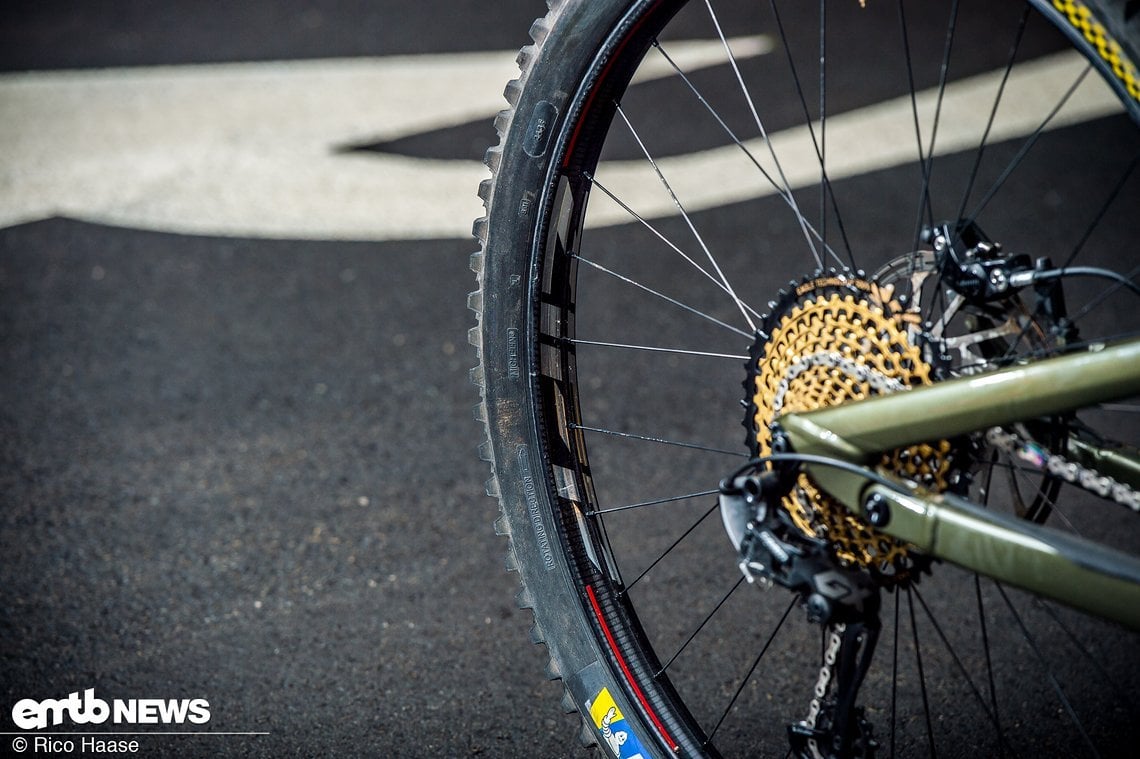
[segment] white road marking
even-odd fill
[[[913,162],[918,158],[910,95],[827,118],[828,176],[832,181]],[[738,146],[732,145],[660,160],[657,165],[689,212],[775,194],[778,190],[763,177]],[[1015,67],[1006,86],[1006,96],[989,135],[989,142],[1016,139],[1033,133],[1088,64],[1076,53],[1070,50]],[[947,87],[942,107],[942,114],[976,114],[976,119],[941,118],[934,152],[938,156],[978,147],[1003,73],[996,71],[955,82]],[[595,173],[599,182],[642,218],[655,218],[676,212],[672,198],[646,161],[607,162]],[[773,148],[793,189],[819,185],[820,166],[807,126],[772,134]],[[1124,111],[1123,106],[1103,80],[1091,73],[1047,127],[1047,131]],[[591,204],[592,223],[598,226],[632,221],[630,213],[601,193],[592,193]],[[937,90],[931,89],[917,94],[918,109],[927,144],[936,106]],[[760,138],[744,143],[771,176],[777,176],[768,151]],[[916,162],[915,185],[920,178]]]
[[[486,120],[488,143],[494,138],[490,120],[506,104],[500,96],[507,81],[518,74],[514,51],[377,58],[26,73],[0,76],[0,227],[58,215],[115,225],[196,234],[299,239],[418,239],[469,236],[472,220],[483,213],[475,189],[488,172],[479,161],[428,160],[385,154],[339,151],[343,146],[384,141],[477,120]],[[669,48],[681,64],[699,69],[724,61],[719,41],[673,42]],[[742,57],[761,55],[772,47],[767,37],[735,39]],[[668,75],[663,59],[649,64],[641,79]]]
[[[114,225],[194,234],[299,239],[393,240],[466,237],[482,208],[473,191],[487,172],[478,161],[420,159],[386,154],[337,152],[345,145],[384,141],[490,117],[503,105],[497,94],[516,71],[512,53],[493,52],[381,58],[31,73],[0,76],[0,227],[58,215]],[[828,121],[830,172],[837,177],[900,163],[912,154],[901,148],[911,145],[909,101],[887,103]],[[678,180],[691,211],[771,193],[771,189],[729,147],[669,159],[664,165],[679,177],[703,175],[704,181]],[[604,179],[644,216],[670,211],[659,203],[659,184],[640,181],[636,165],[615,165]],[[813,184],[818,168],[804,150],[802,130],[773,136],[792,183]],[[672,43],[670,54],[689,69],[723,63],[723,48],[715,41]],[[1071,123],[1120,109],[1105,88],[1085,85],[1093,94],[1067,110],[1059,123]],[[1018,87],[1066,86],[1070,61],[1053,58],[1032,68]],[[966,107],[987,95],[993,76],[976,78],[953,88]],[[738,58],[760,55],[771,50],[766,37],[732,41]],[[944,126],[939,136],[940,152],[968,146],[967,139]],[[1024,134],[1036,126],[1037,116],[1011,120],[1002,135]],[[670,74],[663,60],[650,56],[642,79]],[[629,221],[623,211],[599,205],[602,224]]]
[[[419,161],[401,157],[335,152],[342,145],[395,138],[494,115],[497,94],[515,69],[509,54],[479,54],[33,73],[0,79],[0,225],[57,215],[126,226],[191,233],[284,238],[383,239],[462,235],[457,218],[473,217],[479,206],[471,190],[483,175],[479,163],[468,161]]]

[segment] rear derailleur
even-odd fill
[[[793,755],[807,759],[872,758],[878,745],[862,708],[855,705],[859,690],[869,668],[879,634],[880,589],[866,569],[841,565],[825,541],[804,534],[779,505],[781,499],[794,485],[794,474],[778,471],[743,474],[721,484],[719,502],[725,528],[738,551],[740,569],[749,582],[766,588],[777,584],[799,595],[810,622],[822,625],[825,635],[823,660],[806,718],[787,727]]]

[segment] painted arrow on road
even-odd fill
[[[0,227],[59,215],[118,226],[194,234],[268,238],[380,240],[466,237],[482,208],[473,191],[487,172],[478,161],[438,160],[342,149],[345,145],[379,143],[491,117],[501,108],[501,85],[517,73],[511,52],[487,52],[378,58],[27,73],[0,76]],[[897,130],[914,128],[908,97],[828,119],[829,173],[833,180],[912,160],[913,131],[904,138]],[[698,152],[662,161],[693,211],[775,192],[732,147]],[[645,181],[645,165],[614,163],[600,177],[632,208],[647,218],[671,212],[672,202],[657,181]],[[1058,102],[1053,93],[1072,81],[1071,72],[1085,64],[1074,56],[1062,54],[1018,67],[1017,91],[1040,93],[1039,103]],[[805,129],[772,135],[793,187],[817,182],[818,168]],[[1121,110],[1110,91],[1098,83],[1084,86],[1049,128],[1087,120]],[[1000,73],[955,82],[947,95],[959,106],[986,113]],[[720,41],[672,42],[669,53],[688,70],[725,63]],[[940,126],[938,152],[967,148],[980,132],[981,123]],[[1034,131],[1041,115],[1004,113],[996,134],[1008,139]],[[772,48],[767,37],[732,40],[738,58],[761,56]],[[638,77],[644,80],[670,75],[666,61],[649,59]],[[599,204],[599,224],[630,221],[621,208]],[[920,108],[932,111],[934,93],[919,93]],[[755,142],[748,144],[758,156],[767,150]],[[715,184],[698,178],[717,175]]]
[[[505,104],[501,95],[505,83],[518,73],[514,51],[390,57],[27,73],[0,76],[0,227],[57,215],[121,226],[199,234],[270,238],[386,240],[469,236],[472,220],[483,213],[475,192],[486,171],[479,161],[435,160],[341,149],[346,145],[382,142],[478,120],[488,123]],[[723,63],[724,51],[720,42],[672,42],[678,62],[693,69]],[[741,58],[765,54],[772,46],[765,36],[732,40]],[[663,77],[671,71],[661,60],[640,77]]]

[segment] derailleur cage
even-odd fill
[[[793,487],[794,477],[788,470],[778,470],[740,475],[721,483],[719,501],[725,528],[738,551],[740,569],[748,581],[767,587],[776,584],[798,593],[804,602],[809,621],[822,624],[871,623],[876,620],[880,604],[879,590],[867,571],[842,565],[828,548],[827,542],[804,535],[785,512],[777,506],[781,497]]]
[[[809,622],[820,624],[834,640],[834,646],[824,658],[808,719],[787,726],[794,756],[818,759],[837,757],[872,759],[878,746],[872,726],[855,702],[871,661],[879,633],[880,590],[867,569],[843,565],[829,549],[826,541],[805,535],[779,503],[795,486],[795,468],[776,464],[776,468],[735,475],[720,484],[719,504],[725,528],[738,553],[740,570],[749,581],[769,587],[777,584],[796,593],[803,601]]]
[[[880,632],[878,625],[851,624],[828,627],[837,646],[826,653],[808,719],[788,725],[788,734],[793,755],[802,759],[874,759],[879,745],[873,726],[866,716],[864,708],[856,705],[856,698],[869,669]]]

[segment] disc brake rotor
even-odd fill
[[[772,454],[772,426],[781,414],[809,411],[932,383],[932,367],[924,358],[918,341],[920,314],[907,310],[890,285],[839,275],[821,275],[795,285],[775,302],[751,351],[746,389],[749,402],[750,445],[757,456]],[[804,535],[828,541],[839,561],[867,568],[887,584],[909,580],[919,560],[912,547],[875,530],[817,487],[808,474],[800,474],[792,491],[784,497],[781,504]],[[946,490],[952,466],[951,443],[941,440],[889,452],[880,461],[881,468],[936,492]]]

